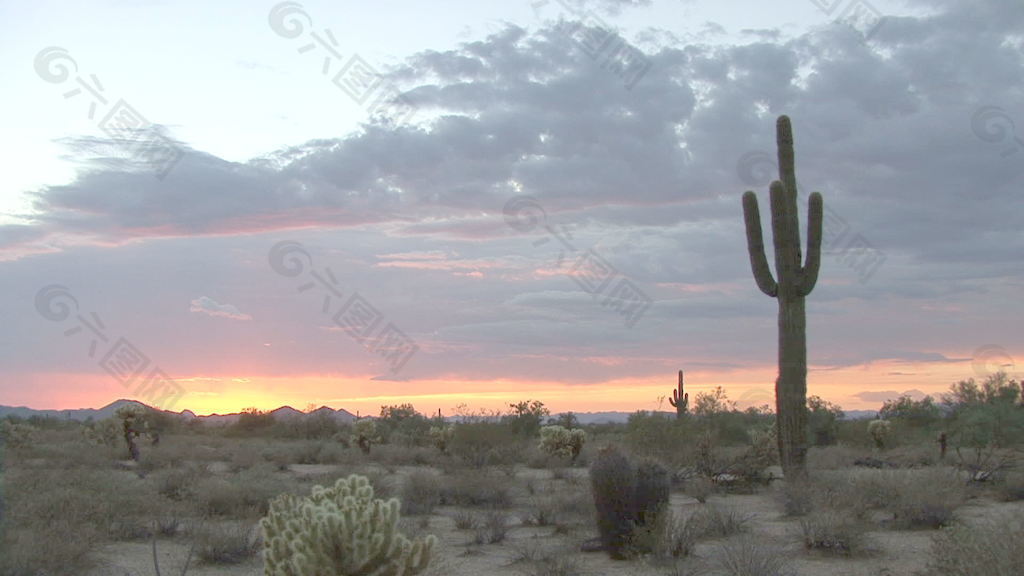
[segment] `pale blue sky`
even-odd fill
[[[102,135],[96,125],[102,116],[89,121],[83,95],[67,100],[63,96],[71,84],[52,85],[40,79],[31,67],[36,54],[48,45],[65,48],[86,74],[96,74],[111,99],[123,98],[149,121],[167,126],[175,139],[236,163],[317,138],[334,138],[356,129],[366,116],[365,110],[339,93],[319,70],[319,56],[296,53],[302,42],[279,37],[267,26],[268,13],[278,2],[108,1],[81,3],[55,0],[0,5],[0,15],[7,24],[0,41],[0,84],[8,87],[0,153],[12,160],[0,176],[0,222],[17,222],[17,215],[31,209],[22,193],[46,185],[70,182],[75,171],[57,140],[73,135]],[[356,52],[381,71],[422,50],[446,51],[467,40],[482,38],[508,22],[531,30],[572,12],[557,0],[443,1],[436,3],[391,0],[378,2],[328,2],[311,0],[300,3],[317,29],[330,28],[345,58]],[[644,46],[647,32],[657,27],[662,42],[668,32],[683,40],[712,44],[749,43],[758,39],[740,32],[751,29],[776,29],[786,38],[827,24],[831,19],[809,0],[767,3],[744,0],[694,1],[672,0],[610,14],[598,2],[592,7],[604,20]],[[921,13],[920,9],[877,0],[872,5],[885,14]]]

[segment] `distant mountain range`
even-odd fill
[[[160,412],[187,421],[195,420],[212,424],[232,424],[240,418],[238,413],[198,416],[188,409],[178,412],[160,410],[134,400],[120,399],[99,409],[39,410],[28,408],[23,406],[15,407],[0,405],[0,418],[12,415],[27,419],[34,416],[80,421],[92,420],[97,421],[115,416],[118,409],[127,406]],[[318,415],[325,415],[340,422],[350,422],[356,420],[356,416],[343,409],[336,410],[324,405],[308,414],[287,406],[283,406],[270,412],[276,420],[283,421],[296,418],[314,417]]]
[[[0,405],[0,418],[12,415],[26,419],[35,416],[81,421],[91,420],[96,421],[113,417],[121,407],[128,406],[162,412],[170,416],[188,421],[195,420],[210,424],[225,425],[235,423],[239,417],[238,413],[198,416],[189,410],[177,412],[159,410],[134,400],[121,399],[99,409],[37,410],[21,406],[15,407]],[[298,418],[314,417],[325,415],[340,422],[351,422],[357,419],[355,415],[343,409],[336,410],[324,405],[306,414],[287,405],[269,412],[276,420],[283,421]],[[574,413],[580,424],[625,423],[633,412],[606,411]],[[878,411],[866,410],[845,410],[846,419],[856,419],[875,418]],[[668,415],[675,412],[663,412]]]

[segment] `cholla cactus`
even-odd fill
[[[300,498],[286,493],[272,500],[268,515],[260,521],[264,543],[263,556],[265,576],[410,576],[420,573],[428,566],[436,539],[433,535],[411,542],[397,530],[400,503],[396,498],[385,501],[376,498],[367,477],[352,475],[338,480],[332,488],[315,486],[310,497]]]
[[[892,434],[891,422],[886,420],[874,420],[868,423],[868,431],[875,443],[877,448],[880,450],[884,448]]]
[[[358,445],[365,455],[370,453],[371,445],[379,441],[377,433],[376,421],[367,418],[358,420],[353,425],[352,442]]]
[[[540,433],[541,438],[539,447],[545,452],[551,455],[561,457],[570,457],[574,462],[579,455],[585,442],[586,435],[582,429],[574,429],[570,430],[558,425],[541,427]]]
[[[454,435],[454,427],[450,425],[441,425],[439,426],[432,426],[429,430],[429,436],[433,445],[442,453],[447,453],[447,449]]]
[[[115,447],[120,440],[122,435],[121,424],[112,418],[108,418],[97,422],[91,422],[82,427],[82,436],[91,443],[100,446],[106,446]]]
[[[27,448],[35,443],[37,436],[37,429],[32,425],[25,423],[13,423],[8,420],[3,420],[0,424],[0,439],[9,447],[13,450],[21,450]]]

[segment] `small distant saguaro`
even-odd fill
[[[669,399],[670,404],[676,408],[677,415],[677,419],[680,419],[684,418],[688,410],[688,393],[684,393],[684,378],[683,371],[679,369],[678,376],[678,381],[677,388],[673,392],[672,398]]]

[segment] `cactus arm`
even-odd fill
[[[802,271],[799,292],[800,296],[806,296],[813,290],[819,274],[823,219],[823,200],[820,193],[815,192],[810,195],[808,202],[808,246],[806,260]]]
[[[743,196],[743,208],[749,255],[752,271],[759,289],[768,296],[773,297],[777,296],[777,284],[771,273],[765,252],[760,215],[756,195],[751,191],[747,191]]]
[[[780,178],[792,201],[794,208],[797,191],[795,171],[795,162],[794,143],[791,122],[788,116],[782,115],[777,120],[777,153]]]

